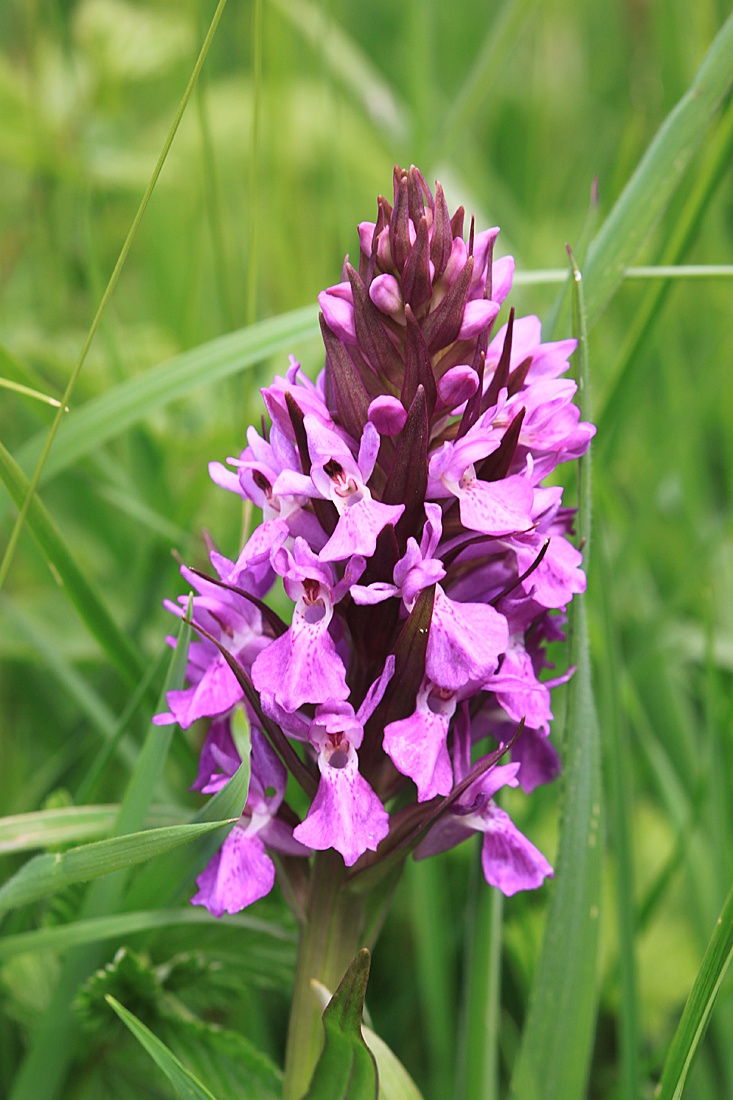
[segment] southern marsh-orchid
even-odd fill
[[[551,681],[542,680],[546,639],[562,637],[562,615],[573,594],[585,588],[580,554],[570,541],[572,512],[561,507],[562,491],[540,483],[558,464],[585,452],[594,432],[572,403],[576,383],[563,377],[575,341],[542,343],[538,319],[513,317],[491,335],[514,274],[512,258],[493,259],[498,229],[465,233],[463,208],[450,215],[440,183],[433,193],[418,169],[395,169],[393,202],[379,198],[377,220],[360,224],[358,266],[345,262],[342,281],[319,295],[326,366],[312,383],[296,361],[262,393],[272,423],[260,433],[250,427],[242,455],[210,466],[212,480],[260,508],[263,516],[234,563],[212,551],[218,585],[182,570],[194,588],[193,621],[204,633],[190,648],[187,689],[170,693],[165,721],[215,720],[201,756],[226,776],[239,758],[225,735],[228,714],[243,706],[252,729],[252,789],[242,819],[200,879],[196,903],[231,913],[263,895],[276,879],[266,848],[277,850],[273,822],[284,827],[292,854],[333,848],[355,875],[400,850],[424,855],[476,830],[483,831],[486,880],[508,893],[540,885],[552,868],[520,835],[488,792],[501,782],[528,790],[558,774],[559,760],[549,741]],[[302,820],[284,801],[284,765],[266,738],[273,725],[296,745],[311,782],[312,803]],[[469,770],[510,741],[513,764],[498,763],[433,822],[430,809],[462,780],[456,760]],[[291,620],[277,629],[258,607],[279,575],[292,605]],[[430,594],[430,620],[405,644],[420,593]],[[258,776],[267,759],[277,797],[264,798]],[[407,839],[402,824],[411,793],[418,806]],[[238,662],[239,680],[220,650]],[[198,789],[216,790],[212,777]]]
[[[464,208],[450,214],[440,183],[432,192],[418,169],[395,169],[393,202],[380,197],[376,221],[360,224],[358,264],[345,263],[341,281],[319,295],[326,366],[312,382],[292,357],[287,373],[262,390],[270,425],[248,431],[241,455],[209,466],[213,481],[261,510],[261,519],[234,561],[211,549],[215,578],[182,569],[193,589],[192,621],[202,637],[190,646],[186,689],[170,692],[162,722],[212,719],[195,787],[204,793],[217,791],[241,762],[229,729],[233,713],[243,707],[251,730],[251,785],[242,816],[198,880],[194,901],[218,916],[237,911],[267,894],[278,876],[303,926],[285,1079],[305,1081],[311,1064],[306,976],[335,985],[365,935],[367,895],[391,897],[389,882],[410,854],[423,859],[481,832],[484,878],[507,895],[538,887],[554,872],[544,855],[519,831],[498,799],[503,788],[521,787],[525,794],[559,774],[560,758],[550,741],[551,689],[573,670],[547,680],[547,642],[562,640],[566,605],[585,585],[580,552],[571,541],[573,511],[562,504],[563,489],[542,482],[561,463],[584,454],[594,433],[572,402],[577,386],[564,375],[575,341],[542,342],[538,319],[509,317],[493,334],[513,278],[512,258],[493,259],[498,229],[464,233]],[[264,601],[279,577],[278,613]],[[181,616],[188,600],[167,607]]]

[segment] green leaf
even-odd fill
[[[134,686],[144,674],[145,666],[138,652],[112,617],[99,593],[80,568],[54,521],[39,498],[34,495],[28,507],[26,522],[52,572],[61,584],[85,624],[122,677],[129,685]],[[5,447],[0,442],[0,477],[17,506],[21,507],[29,491],[28,479]]]
[[[208,925],[216,928],[233,927],[267,936],[289,944],[294,942],[293,936],[272,921],[267,922],[245,915],[228,916],[222,920],[215,918],[203,907],[190,907],[182,909],[164,909],[140,911],[75,921],[67,925],[46,927],[0,938],[0,961],[21,954],[42,951],[59,951],[84,944],[116,940],[140,932],[181,925]]]
[[[90,880],[153,858],[207,834],[230,826],[234,822],[216,821],[215,822],[164,827],[96,842],[61,853],[38,855],[0,888],[0,912],[19,906],[49,895],[70,884]]]
[[[118,804],[102,805],[67,806],[0,818],[0,854],[52,847],[67,843],[102,837],[111,832],[119,812]],[[152,807],[147,819],[149,825],[159,825],[180,822],[185,812],[178,808],[172,807]]]
[[[370,953],[364,948],[356,956],[323,1014],[325,1043],[304,1100],[377,1100],[378,1086],[376,1062],[362,1035],[361,1022],[370,965]]]
[[[184,1019],[171,1017],[161,1022],[161,1033],[171,1053],[178,1056],[187,1067],[220,1096],[240,1100],[282,1100],[282,1072],[244,1036],[214,1024],[208,1024],[198,1019]]]
[[[701,143],[707,126],[733,83],[733,15],[731,15],[714,39],[692,84],[662,125],[590,247],[585,270],[587,309],[590,324],[596,319],[619,285],[626,267],[630,264],[668,204],[695,152]]]
[[[205,386],[209,387],[277,353],[297,346],[300,341],[318,335],[317,307],[309,306],[249,326],[199,346],[124,382],[69,413],[60,427],[55,445],[44,468],[41,484],[78,461],[155,411]],[[29,469],[40,455],[44,440],[42,432],[20,450],[18,460],[22,468]]]
[[[374,1056],[376,1062],[378,1074],[378,1100],[424,1100],[420,1092],[405,1068],[387,1044],[374,1032],[364,1026],[363,1031],[365,1042]]]
[[[522,1100],[580,1100],[585,1096],[597,1007],[599,923],[602,861],[600,742],[592,685],[585,601],[577,595],[572,603],[572,629],[570,663],[577,668],[568,688],[567,723],[563,749],[564,773],[564,798],[554,890],[547,917],[544,939],[530,997],[529,1013],[512,1082],[512,1096]],[[573,262],[582,415],[588,414],[587,345],[584,305],[579,271]],[[587,550],[590,531],[590,472],[587,457],[581,461],[581,482],[579,488],[578,530]]]
[[[133,767],[138,753],[138,747],[132,738],[126,734],[127,723],[120,727],[118,718],[110,709],[103,698],[77,670],[61,647],[49,634],[42,623],[37,623],[27,615],[19,604],[4,596],[0,596],[0,608],[12,627],[11,636],[25,635],[28,640],[65,693],[69,695],[86,714],[105,742],[105,755],[108,759],[114,751],[129,770]],[[75,801],[82,803],[91,799],[78,797]],[[148,686],[143,679],[142,693],[146,692]]]
[[[142,827],[156,787],[161,777],[176,725],[172,724],[161,728],[150,722],[148,726],[146,737],[124,794],[115,828],[115,835],[131,834]],[[156,709],[158,713],[164,710],[167,691],[180,688],[184,685],[190,638],[190,627],[181,620],[174,650],[171,655],[165,682],[161,691]],[[188,607],[189,614],[192,607],[192,596],[189,594]]]
[[[668,277],[653,279],[626,329],[626,334],[616,360],[607,377],[596,417],[599,446],[606,454],[610,453],[616,427],[622,422],[626,413],[629,391],[634,378],[648,361],[641,353],[643,347],[656,328],[656,321],[674,284],[671,273],[684,271],[691,274],[701,269],[690,267],[680,268],[679,261],[687,252],[697,237],[703,217],[730,164],[733,147],[733,101],[730,101],[719,127],[695,173],[694,185],[664,242],[658,266],[664,268]],[[709,273],[716,269],[707,267]]]
[[[193,823],[219,822],[229,819],[231,823],[226,830],[211,836],[204,834],[197,840],[193,851],[167,853],[164,857],[144,868],[128,892],[126,903],[134,908],[144,908],[163,901],[174,903],[189,895],[196,876],[221,845],[228,831],[241,814],[247,798],[250,776],[250,757],[246,756],[236,773],[223,788],[206,803],[193,817]],[[161,899],[161,886],[163,882],[177,884]]]
[[[680,1100],[687,1076],[700,1043],[705,1035],[716,998],[733,956],[733,889],[731,889],[713,933],[666,1058],[660,1082],[655,1093],[655,1100]]]
[[[105,999],[163,1072],[172,1085],[177,1096],[184,1100],[216,1100],[213,1094],[192,1074],[184,1066],[156,1036],[131,1013],[112,997],[108,995]]]

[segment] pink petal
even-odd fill
[[[499,889],[508,897],[520,891],[538,888],[546,877],[553,877],[553,869],[542,854],[514,825],[506,812],[492,804],[487,812],[482,850],[482,865],[486,881]]]
[[[532,525],[531,515],[533,492],[529,480],[521,475],[512,475],[502,480],[489,482],[476,480],[460,492],[459,503],[461,522],[470,530],[490,535],[499,536],[529,530]]]
[[[495,670],[500,654],[506,650],[509,634],[505,618],[489,605],[457,602],[449,599],[438,584],[427,647],[426,674],[433,683],[452,691],[460,690],[470,681],[483,682]]]
[[[327,700],[346,700],[349,694],[343,663],[327,630],[320,623],[308,624],[299,616],[295,616],[291,628],[259,654],[252,666],[252,680],[257,691],[271,694],[284,710],[291,713],[307,702],[318,703]]]
[[[275,867],[266,853],[262,840],[256,835],[247,835],[244,829],[235,825],[223,845],[196,880],[199,890],[191,900],[191,904],[204,906],[216,917],[220,917],[225,913],[234,914],[271,892],[275,879]]]
[[[447,795],[453,787],[452,767],[446,745],[449,721],[445,716],[428,712],[417,711],[408,718],[390,723],[385,727],[383,747],[401,773],[411,778],[417,786],[419,803],[439,795]]]
[[[366,849],[375,851],[389,831],[389,816],[375,793],[359,772],[355,754],[345,767],[338,768],[325,764],[322,768],[321,780],[308,816],[293,832],[294,838],[314,850],[324,850],[332,847],[341,853],[347,866],[352,866]]]

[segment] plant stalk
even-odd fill
[[[306,1091],[323,1044],[322,1011],[311,983],[316,979],[333,992],[359,949],[365,945],[366,908],[368,895],[354,893],[346,884],[347,870],[340,855],[331,849],[316,854],[312,869],[306,906],[306,920],[302,927],[295,978],[286,1054],[283,1100],[301,1100]]]

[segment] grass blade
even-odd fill
[[[143,1024],[131,1013],[112,997],[107,995],[105,999],[167,1077],[180,1100],[217,1100],[214,1096],[194,1075],[190,1073],[163,1043]]]
[[[101,837],[111,832],[119,812],[119,805],[83,805],[65,807],[9,816],[0,819],[0,854],[44,848]],[[176,807],[153,807],[148,817],[150,824],[169,824],[184,813]]]
[[[127,785],[115,826],[116,836],[128,834],[142,827],[154,794],[155,789],[161,777],[176,726],[158,727],[151,722],[148,726],[147,735],[133,772]],[[163,711],[168,690],[181,688],[184,682],[190,639],[190,628],[183,620],[179,627],[175,648],[171,656],[165,683],[161,691],[156,711]],[[188,610],[190,615],[193,597],[189,595]]]
[[[586,299],[588,322],[592,324],[616,290],[626,268],[633,260],[643,242],[665,209],[694,153],[701,143],[707,126],[733,82],[733,14],[727,20],[712,43],[692,84],[662,125],[590,247],[585,267]]]
[[[27,519],[28,527],[55,577],[61,583],[84,623],[100,645],[125,682],[134,687],[146,672],[144,663],[127,636],[115,622],[97,590],[82,572],[54,521],[39,498],[34,495],[30,498],[30,487],[26,476],[4,446],[0,442],[0,477],[12,498],[19,507],[28,498]]]
[[[597,556],[605,644],[600,663],[599,705],[605,717],[604,758],[607,780],[607,794],[610,842],[616,867],[616,918],[618,942],[619,1000],[618,1014],[619,1082],[622,1096],[635,1097],[641,1094],[640,1052],[641,1048],[636,953],[637,922],[634,895],[634,872],[632,840],[632,822],[629,808],[633,803],[633,791],[628,772],[631,755],[628,734],[619,706],[620,668],[623,664],[614,627],[612,604],[613,583],[603,529],[598,543],[600,550]]]
[[[161,882],[175,883],[166,900],[170,903],[174,903],[189,895],[194,879],[222,843],[226,833],[218,833],[211,837],[204,835],[196,844],[194,850],[184,853],[174,852],[167,854],[164,860],[159,860],[144,869],[132,886],[126,900],[128,906],[142,908],[161,900]],[[194,823],[204,824],[230,819],[238,820],[246,801],[250,776],[250,760],[248,756],[226,785],[203,806],[193,818]]]
[[[716,191],[721,178],[729,166],[733,145],[733,101],[727,107],[724,117],[696,176],[694,186],[666,242],[656,270],[659,276],[663,271],[665,278],[656,282],[647,290],[633,319],[600,401],[597,421],[602,449],[607,453],[615,434],[614,430],[622,418],[631,378],[645,360],[640,354],[641,348],[654,330],[654,321],[659,315],[673,284],[670,280],[684,271],[693,277],[712,277],[722,270],[712,265],[705,268],[675,266],[692,244],[698,231],[702,217]]]
[[[597,967],[602,859],[600,749],[598,728],[592,687],[586,609],[582,595],[573,600],[570,663],[577,668],[568,688],[568,706],[564,747],[564,799],[554,893],[549,907],[543,944],[533,983],[528,1017],[512,1082],[512,1096],[520,1100],[580,1100],[585,1094],[597,1009]],[[588,416],[587,339],[580,274],[571,256],[573,266],[580,383],[581,416]],[[581,461],[578,518],[579,537],[589,546],[590,526],[590,473],[587,457]]]
[[[680,1100],[688,1072],[708,1026],[715,1001],[733,955],[733,889],[731,889],[717,923],[666,1058],[660,1082],[655,1093],[655,1100]]]
[[[140,911],[75,921],[67,925],[46,927],[3,937],[0,941],[0,961],[18,955],[42,951],[61,951],[82,945],[120,939],[136,933],[182,925],[199,924],[215,927],[230,926],[272,937],[280,941],[295,944],[294,936],[271,922],[266,922],[246,915],[228,916],[223,920],[212,916],[205,908],[196,906],[182,909],[165,909]]]
[[[460,89],[452,99],[432,148],[430,160],[436,155],[446,162],[456,142],[463,140],[473,116],[485,108],[485,101],[493,89],[498,68],[511,49],[513,41],[536,4],[536,0],[507,0],[489,28],[479,52]]]
[[[51,1100],[62,1087],[75,1048],[76,1020],[70,1009],[71,1002],[81,984],[104,959],[104,947],[98,943],[87,943],[69,952],[64,961],[49,1004],[34,1029],[29,1047],[14,1085],[12,1100]],[[159,731],[153,726],[136,769],[130,778],[113,826],[114,840],[100,842],[118,852],[135,841],[134,833],[141,828],[155,783],[160,775],[170,743],[171,731]],[[93,882],[86,892],[80,912],[81,919],[109,916],[121,908],[131,862],[117,866],[103,866],[103,877]],[[178,687],[183,681],[189,634],[185,624],[181,624],[175,650],[170,660],[167,684]],[[142,772],[139,765],[144,762],[151,768],[151,775]],[[216,832],[219,840],[227,829],[226,824]],[[128,707],[135,705],[133,696]],[[152,744],[157,735],[158,745]]]
[[[443,862],[433,859],[418,863],[409,860],[406,867],[406,878],[409,886],[416,960],[415,965],[415,980],[420,1000],[422,1029],[425,1035],[425,1047],[428,1057],[431,1081],[435,1082],[436,1094],[446,1097],[450,1097],[455,1076],[455,1029],[452,1013],[445,1007],[454,1003],[455,993],[452,980],[455,964],[451,943],[444,930],[451,924],[445,901],[450,895]]]
[[[109,300],[115,288],[149,201],[166,160],[180,123],[212,41],[227,0],[219,0],[190,78],[142,199],[119,255],[73,371],[70,377],[53,422],[48,433],[14,526],[0,566],[0,590],[4,583],[11,565],[20,532],[25,522],[45,464],[79,376]]]
[[[8,597],[0,596],[0,609],[18,633],[25,635],[65,693],[75,701],[101,736],[111,755],[115,750],[128,769],[132,767],[137,755],[137,747],[129,737],[123,737],[126,727],[120,733],[117,717],[110,709],[100,694],[92,688],[68,659],[60,647],[18,607]],[[76,799],[79,804],[87,799]]]
[[[60,407],[61,402],[55,398],[23,384],[10,380],[6,378],[0,377],[0,387],[33,399],[56,408]]]
[[[299,341],[316,336],[318,332],[317,307],[309,306],[255,324],[187,351],[134,378],[129,379],[70,413],[59,433],[57,444],[44,469],[41,483],[71,466],[104,443],[116,437],[151,413],[205,386],[209,387],[279,352],[297,345]],[[42,435],[30,440],[19,452],[18,459],[22,468],[30,468],[42,446]]]
[[[399,98],[369,57],[335,20],[329,18],[328,9],[307,0],[274,0],[275,5],[315,50],[322,55],[331,72],[348,92],[357,100],[379,130],[387,133],[394,143],[405,142],[410,130],[409,108]]]
[[[503,896],[499,890],[487,888],[477,857],[472,869],[471,891],[468,905],[466,938],[467,944],[462,1012],[462,1017],[458,1032],[459,1048],[455,1094],[456,1100],[466,1097],[480,1097],[484,1100],[499,1100],[499,1045],[501,1002],[501,976]]]
[[[0,888],[0,911],[7,910],[50,895],[72,883],[87,881],[151,859],[233,823],[229,821],[216,821],[165,827],[95,842],[59,853],[41,855],[34,858]]]

